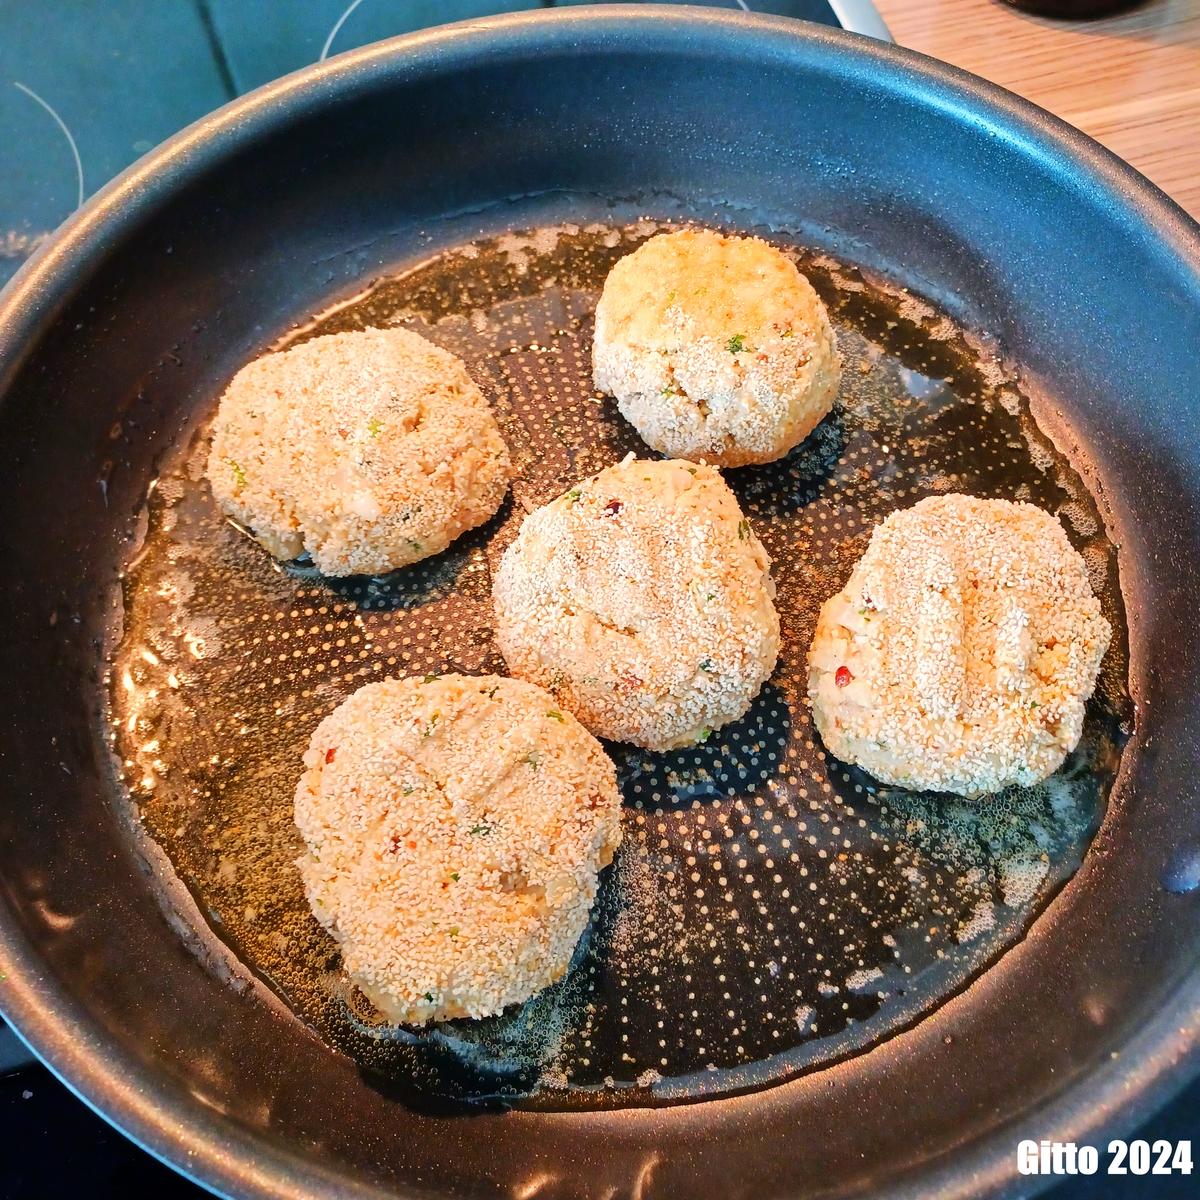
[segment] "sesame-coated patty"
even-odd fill
[[[840,361],[829,316],[811,285],[784,254],[761,239],[734,237],[703,229],[686,229],[653,237],[612,267],[597,308],[593,349],[593,374],[596,388],[615,396],[620,411],[651,447],[667,455],[729,466],[768,462],[783,456],[800,443],[832,409],[840,378]]]
[[[313,734],[295,796],[295,820],[308,849],[298,863],[312,911],[339,943],[347,974],[388,1018],[405,1023],[491,1015],[561,978],[587,924],[600,870],[610,862],[621,839],[621,801],[612,764],[594,738],[546,692],[527,683],[495,676],[450,676],[387,680],[363,686],[320,723]]]
[[[464,532],[489,520],[503,501],[510,475],[509,455],[490,408],[460,360],[407,329],[372,329],[318,337],[253,361],[239,371],[220,400],[207,471],[218,505],[250,530],[271,554],[286,561],[306,552],[326,575],[380,574],[439,553]]]
[[[768,557],[718,471],[685,461],[647,461],[629,459],[577,485],[525,519],[518,536],[504,555],[493,586],[497,641],[513,674],[549,688],[593,733],[660,751],[705,740],[711,731],[741,717],[775,668],[780,630]]]
[[[828,750],[888,783],[973,796],[1037,782],[1051,774],[1080,740],[1086,702],[1093,691],[1111,631],[1090,585],[1085,565],[1055,518],[1031,504],[949,495],[926,499],[887,518],[877,529],[844,589],[825,602],[809,654],[809,691],[816,723]]]

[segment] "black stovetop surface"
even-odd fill
[[[162,1200],[200,1200],[208,1194],[135,1146],[84,1105],[39,1064],[0,1079],[0,1196],[7,1200],[48,1200],[59,1197],[85,1197],[89,1200],[125,1200],[144,1196]],[[1200,1189],[1196,1176],[1154,1176],[1117,1178],[1100,1175],[1065,1180],[1045,1196],[1047,1200],[1195,1200]],[[1198,1081],[1130,1138],[1191,1140],[1200,1152],[1200,1085]]]
[[[14,273],[42,237],[106,181],[170,134],[243,92],[315,60],[350,0],[107,0],[101,5],[92,0],[0,0],[0,285]],[[100,1119],[38,1064],[0,1077],[0,1200],[43,1200],[66,1195],[102,1200],[148,1195],[167,1200],[206,1194],[147,1155]],[[332,52],[436,23],[537,6],[535,1],[505,5],[478,0],[360,0],[337,32]],[[1118,1181],[1099,1176],[1060,1184],[1052,1200],[1094,1200],[1131,1197],[1171,1200],[1197,1194],[1192,1179],[1158,1177]],[[1149,1123],[1139,1136],[1175,1140],[1200,1136],[1200,1082]],[[750,0],[753,9],[837,24],[825,0]]]

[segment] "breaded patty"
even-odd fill
[[[250,530],[273,556],[287,561],[306,551],[326,575],[379,574],[437,554],[464,532],[488,520],[502,503],[510,477],[509,455],[489,405],[458,358],[404,329],[372,329],[319,337],[253,361],[239,371],[220,400],[207,471],[218,505]]]
[[[528,998],[563,975],[588,921],[600,870],[610,862],[621,839],[621,801],[612,764],[597,741],[547,693],[527,683],[500,677],[452,676],[387,680],[362,687],[319,724],[312,737],[295,797],[295,818],[308,850],[298,862],[312,911],[339,943],[347,974],[390,1020],[406,1023],[490,1015]]]
[[[888,517],[874,532],[868,548],[844,588],[823,606],[810,652],[809,691],[816,724],[829,751],[888,783],[973,796],[1038,782],[1056,770],[1080,739],[1086,702],[1093,691],[1111,631],[1092,592],[1085,565],[1055,518],[1031,504],[949,495],[930,498]]]
[[[794,264],[779,251],[758,238],[733,237],[702,229],[687,229],[654,237],[612,267],[596,311],[593,366],[595,387],[615,397],[620,411],[652,448],[669,455],[730,466],[767,462],[781,457],[802,441],[832,409],[840,377],[840,363],[833,330],[821,300]]]
[[[774,669],[779,647],[779,628],[768,556],[717,470],[685,461],[627,461],[579,484],[526,518],[516,540],[505,552],[493,586],[497,639],[512,674],[546,687],[591,730],[602,737],[660,750],[701,742],[715,729],[741,717]]]

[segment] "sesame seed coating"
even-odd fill
[[[306,551],[326,575],[380,574],[439,553],[457,537],[492,517],[504,499],[511,471],[508,452],[490,408],[459,359],[406,329],[372,329],[319,337],[248,363],[233,379],[220,401],[207,471],[218,506],[247,527],[273,556],[287,561]]]
[[[412,1023],[491,1015],[525,1000],[563,975],[588,921],[600,871],[610,862],[621,839],[621,801],[612,764],[597,741],[547,693],[527,683],[496,676],[392,679],[362,687],[322,721],[313,734],[295,796],[295,820],[308,849],[298,863],[313,913],[339,943],[347,973],[390,1021]]]
[[[774,669],[779,647],[779,628],[768,556],[717,470],[685,461],[637,461],[630,456],[531,514],[504,555],[493,585],[497,641],[513,674],[548,688],[597,735],[659,751],[704,741],[710,731],[741,717]]]
[[[882,521],[844,589],[825,602],[809,654],[809,692],[816,724],[829,751],[889,784],[975,796],[1041,781],[1055,771],[1079,740],[1086,706],[1112,633],[1089,583],[1086,567],[1056,519],[1034,505],[951,494],[927,499]]]
[[[732,466],[772,461],[790,452],[831,411],[841,377],[834,333],[822,301],[788,257],[759,238],[730,237],[704,229],[686,229],[653,237],[612,267],[597,308],[592,355],[595,387],[616,397],[619,409],[649,445],[664,454]]]

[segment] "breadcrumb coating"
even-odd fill
[[[306,551],[326,575],[380,574],[437,554],[463,533],[491,518],[504,499],[511,472],[509,455],[491,410],[459,359],[407,329],[372,329],[319,337],[248,363],[234,378],[220,401],[207,471],[218,506],[248,528],[273,556],[287,561]]]
[[[829,316],[810,284],[786,256],[759,238],[732,237],[701,229],[687,229],[651,238],[612,268],[597,307],[593,353],[595,387],[615,397],[620,411],[651,447],[667,455],[733,466],[773,461],[797,446],[832,409],[840,378],[840,361]]]
[[[719,473],[712,467],[686,462],[630,459],[583,482],[529,516],[503,558],[493,586],[497,641],[513,674],[546,687],[593,732],[603,737],[660,751],[703,741],[711,731],[741,717],[775,668],[780,632],[768,556]]]
[[[392,1022],[413,1023],[495,1014],[562,977],[588,921],[600,870],[610,862],[621,839],[621,801],[612,764],[597,741],[545,691],[526,683],[496,676],[449,676],[389,680],[363,686],[320,723],[312,736],[295,796],[295,818],[308,850],[298,862],[312,911],[339,943],[347,974]]]
[[[829,751],[889,784],[975,796],[1038,782],[1054,772],[1080,740],[1086,702],[1092,693],[1112,632],[1091,589],[1085,565],[1056,519],[1034,505],[953,494],[926,499],[883,520],[844,589],[823,605],[809,656],[809,692],[816,724]]]

